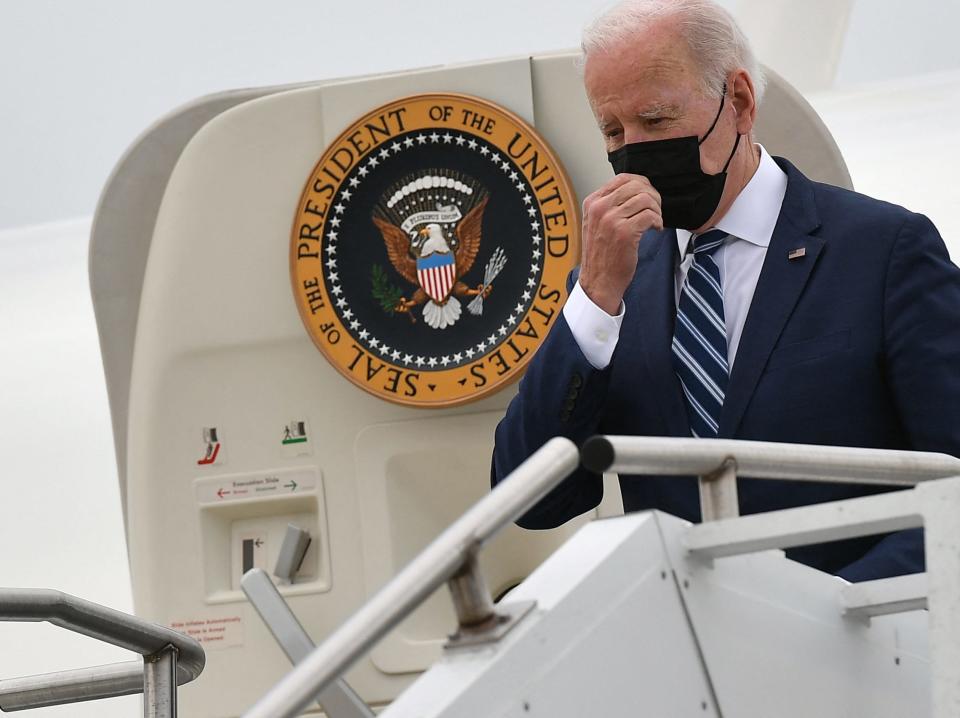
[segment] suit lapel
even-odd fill
[[[676,234],[672,229],[659,232],[649,232],[641,241],[638,271],[625,299],[627,315],[635,317],[638,342],[649,380],[642,384],[657,402],[667,435],[689,436],[689,422],[681,388],[672,364],[670,349],[674,330],[675,304],[675,264],[678,252]]]
[[[770,243],[744,327],[727,390],[719,424],[718,438],[731,438],[735,435],[769,357],[804,289],[825,245],[823,240],[811,234],[819,225],[813,194],[812,183],[789,163],[777,157],[778,163],[788,175],[788,185],[781,212]]]

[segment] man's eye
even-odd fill
[[[613,129],[608,129],[604,131],[604,136],[608,138],[614,138],[620,135],[622,131],[620,128],[611,128]]]
[[[667,118],[663,117],[653,117],[647,119],[647,124],[654,127],[662,124],[666,122]]]

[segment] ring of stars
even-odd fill
[[[418,132],[384,143],[378,151],[371,151],[357,167],[355,176],[348,178],[349,188],[342,188],[333,207],[334,215],[327,223],[325,254],[326,275],[332,300],[338,309],[343,322],[371,353],[377,354],[383,359],[408,368],[453,368],[468,363],[476,356],[481,356],[501,343],[524,316],[532,301],[543,267],[542,235],[540,214],[527,185],[510,160],[470,135],[447,131],[441,135],[435,130],[429,134]],[[411,149],[429,144],[456,145],[476,152],[505,174],[510,182],[521,195],[528,217],[533,249],[526,282],[517,304],[499,326],[489,336],[459,352],[443,355],[413,354],[391,347],[375,336],[357,319],[344,296],[337,265],[337,248],[341,218],[365,178],[379,165],[390,158]]]

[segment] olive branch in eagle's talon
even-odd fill
[[[413,324],[417,321],[410,312],[406,301],[403,296],[403,291],[398,287],[390,283],[383,267],[378,264],[373,264],[371,272],[372,295],[381,306],[385,313],[392,314],[399,312],[406,313]]]

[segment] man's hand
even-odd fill
[[[660,195],[645,177],[624,173],[618,175],[585,199],[583,205],[583,252],[579,282],[584,291],[596,305],[611,315],[618,314],[623,296],[636,270],[638,245],[643,232],[652,228],[663,229]]]

